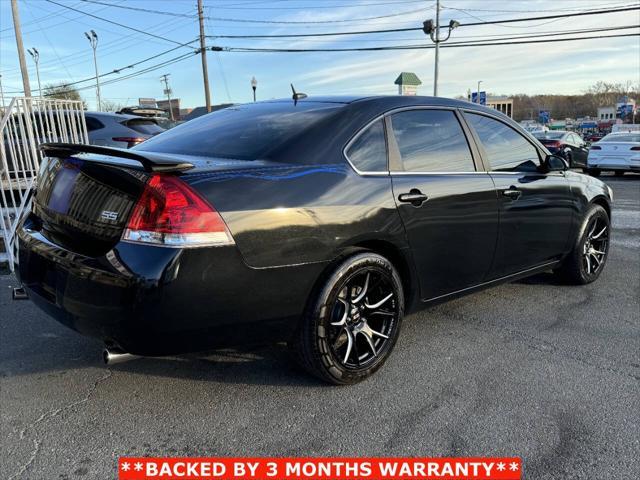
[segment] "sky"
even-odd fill
[[[39,52],[41,84],[82,81],[95,76],[91,47],[83,32],[93,29],[98,33],[98,72],[122,71],[102,77],[102,98],[124,105],[136,105],[140,97],[164,98],[160,75],[168,74],[174,97],[180,98],[182,108],[205,105],[201,60],[192,47],[178,45],[197,40],[198,30],[196,0],[96,0],[54,0],[63,7],[46,0],[18,0],[25,49],[36,47]],[[482,90],[495,94],[579,94],[598,81],[640,83],[640,36],[617,38],[601,38],[572,42],[482,47],[446,48],[446,41],[440,51],[439,96],[450,97],[465,95],[482,81]],[[423,82],[418,94],[433,94],[434,49],[423,50],[285,53],[277,52],[209,52],[207,56],[212,103],[244,103],[252,100],[251,77],[258,79],[257,100],[291,96],[289,84],[310,95],[339,94],[397,94],[394,80],[401,71],[414,71]],[[206,35],[264,35],[335,32],[420,27],[425,19],[435,18],[435,0],[204,0]],[[639,0],[442,0],[441,25],[455,19],[462,25],[451,33],[450,42],[512,37],[524,34],[546,34],[582,29],[640,25],[640,10],[608,14],[467,27],[466,23],[502,19],[535,17],[583,11],[590,9],[640,5]],[[400,45],[433,45],[421,30],[356,36],[257,39],[207,38],[207,46],[266,48],[343,48]],[[5,97],[21,95],[22,85],[9,0],[0,0],[0,71]],[[91,110],[96,105],[95,80],[77,83]],[[185,59],[127,79],[115,80],[184,55]],[[26,54],[32,89],[36,95],[38,87],[34,61]],[[639,32],[638,28],[621,31],[583,34],[589,36]],[[159,54],[164,54],[132,68],[124,67]],[[139,30],[135,31],[90,16],[86,13]],[[159,11],[164,13],[127,9],[122,7]]]

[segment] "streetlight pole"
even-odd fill
[[[38,84],[39,96],[42,100],[43,95],[40,78],[39,71],[39,53],[36,48],[31,48],[33,49],[27,50],[28,52],[32,57],[35,63],[36,67],[37,78]]]
[[[483,81],[478,81],[477,86],[477,103],[479,104],[481,103],[480,98],[480,86]]]
[[[432,19],[423,22],[423,32],[429,36],[435,45],[435,57],[434,80],[434,96],[438,96],[438,86],[439,64],[439,44],[447,41],[450,37],[452,30],[459,26],[459,22],[451,19],[448,26],[448,33],[446,38],[441,38],[439,34],[440,24],[439,25],[440,4],[439,0],[437,0],[436,9],[436,19],[435,24]]]
[[[94,30],[90,30],[90,33],[84,32],[85,35],[89,41],[93,50],[94,63],[96,79],[96,87],[97,111],[101,111],[101,99],[99,78],[97,60],[97,56],[96,52],[98,41],[98,36]]]
[[[171,101],[171,90],[168,83],[168,76],[171,74],[165,74],[161,76],[161,78],[165,85],[164,93],[167,95],[169,107],[170,117],[172,121],[174,121],[174,117],[173,112]]]
[[[257,83],[258,83],[254,75],[251,80],[251,85],[253,92],[253,101],[256,102],[256,95]]]

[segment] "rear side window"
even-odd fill
[[[539,158],[537,149],[519,133],[505,124],[486,116],[473,113],[465,113],[465,116],[478,135],[490,164],[490,169],[494,171],[536,171],[539,164]]]
[[[470,172],[475,170],[469,146],[461,126],[453,111],[422,109],[401,112],[391,115],[393,133],[399,149],[403,171],[411,172]]]
[[[384,130],[384,125],[382,120],[378,120],[359,135],[346,152],[348,158],[358,171],[363,172],[387,172],[387,154]]]
[[[132,119],[124,122],[125,125],[139,133],[147,135],[154,135],[163,132],[164,130],[162,127],[158,126],[156,122],[151,120],[143,119]]]
[[[640,134],[631,134],[625,135],[616,134],[612,135],[608,135],[601,139],[600,142],[640,142]]]
[[[319,123],[327,121],[344,106],[343,104],[312,102],[302,102],[296,103],[292,102],[270,102],[233,106],[200,117],[182,124],[133,148],[137,150],[245,160],[268,159],[289,142]],[[300,152],[300,157],[304,159],[304,152]]]
[[[86,125],[88,131],[94,131],[99,129],[104,128],[104,124],[97,119],[93,117],[87,116],[85,116]]]

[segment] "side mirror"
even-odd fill
[[[543,170],[546,172],[561,171],[565,171],[569,169],[569,166],[567,162],[564,158],[557,155],[552,154],[547,156],[544,160],[543,165]]]

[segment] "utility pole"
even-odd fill
[[[439,63],[439,44],[446,41],[450,38],[452,30],[458,27],[460,23],[455,20],[450,20],[448,27],[448,33],[446,38],[441,38],[439,33],[440,27],[440,0],[437,0],[436,5],[436,19],[435,24],[432,18],[423,22],[423,32],[429,36],[435,45],[435,57],[434,80],[434,96],[438,96],[438,85]]]
[[[169,106],[170,117],[172,121],[174,120],[173,109],[172,110],[171,97],[171,90],[168,83],[168,76],[171,74],[165,74],[161,76],[161,78],[165,85],[164,93],[167,95]]]
[[[438,96],[438,84],[439,52],[439,46],[440,40],[439,31],[440,25],[439,21],[440,15],[440,0],[436,0],[436,12],[435,35],[435,41],[434,39],[435,47],[435,56],[434,79],[434,91],[433,96],[436,97]]]
[[[31,92],[29,78],[26,63],[21,31],[19,14],[17,0],[11,0],[12,13],[17,47],[20,67],[23,81],[24,97],[31,97]]]
[[[203,76],[205,95],[205,100],[207,112],[211,112],[211,103],[209,87],[208,73],[206,53],[204,22],[203,4],[202,0],[198,0],[198,12],[200,32],[200,49],[202,64]]]
[[[4,95],[1,78],[2,78],[2,75],[0,73],[0,107],[4,107],[5,104]]]
[[[483,81],[481,80],[477,82],[477,103],[479,104],[481,103],[480,98],[480,86]]]
[[[35,63],[37,76],[39,95],[42,100],[43,94],[40,80],[39,69],[39,53],[35,47],[27,51],[32,57]]]
[[[101,96],[100,89],[99,76],[97,62],[97,56],[96,51],[98,42],[98,38],[97,34],[94,30],[90,30],[90,33],[84,32],[85,35],[89,41],[93,50],[94,63],[96,79],[96,88],[97,110],[101,112]]]

